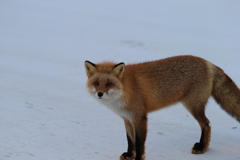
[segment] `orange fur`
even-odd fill
[[[124,119],[128,140],[128,151],[119,156],[121,160],[127,159],[144,160],[145,146],[144,146],[147,134],[147,113],[172,105],[178,102],[182,103],[198,122],[202,130],[200,142],[195,144],[192,149],[193,154],[203,153],[207,150],[210,141],[211,129],[209,125],[209,121],[205,115],[205,106],[211,94],[221,106],[226,111],[240,121],[240,91],[235,84],[220,68],[215,66],[211,63],[201,58],[192,56],[178,56],[155,61],[129,65],[122,63],[103,62],[96,65],[88,61],[85,62],[86,71],[88,76],[87,87],[90,93],[100,102],[107,106]]]

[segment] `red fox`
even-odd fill
[[[174,104],[180,101],[198,122],[201,128],[201,134],[200,141],[193,146],[192,153],[197,154],[204,153],[208,148],[210,140],[211,129],[209,121],[205,115],[205,106],[211,94],[219,105],[228,113],[234,117],[240,122],[240,91],[236,85],[229,76],[225,74],[223,70],[208,61],[198,57],[188,55],[186,56],[178,56],[155,61],[136,64],[126,65],[123,63],[102,62],[104,63],[95,64],[89,61],[85,61],[85,68],[88,79],[86,84],[89,92],[96,100],[105,105],[120,116],[124,121],[126,130],[128,145],[127,151],[120,156],[120,160],[131,160],[129,159],[141,160],[145,160],[145,143],[147,132],[147,113],[155,111]]]

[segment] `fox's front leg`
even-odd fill
[[[145,115],[143,116],[137,116],[137,118],[131,122],[125,120],[125,124],[127,132],[128,146],[128,152],[123,153],[120,157],[120,160],[133,160],[135,157],[135,160],[144,160],[145,158],[145,143],[147,132],[147,116]]]
[[[141,116],[139,116],[135,122],[134,121],[135,131],[135,145],[136,155],[135,160],[144,160],[145,158],[145,142],[147,134],[147,116],[145,115]]]
[[[128,146],[127,152],[125,152],[120,156],[120,160],[130,160],[135,159],[136,154],[135,149],[135,132],[132,122],[131,122],[128,120],[124,120],[127,136]]]

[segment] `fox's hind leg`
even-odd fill
[[[192,153],[195,154],[200,154],[205,152],[208,148],[210,142],[211,132],[210,122],[209,121],[205,114],[205,107],[211,94],[212,90],[212,80],[211,75],[206,76],[202,75],[204,80],[194,83],[190,87],[188,91],[182,99],[182,101],[181,101],[186,108],[198,122],[201,128],[201,137],[199,142],[195,143],[192,149]]]
[[[202,131],[200,141],[196,143],[195,144],[192,149],[192,153],[195,154],[200,154],[205,152],[208,148],[210,140],[211,134],[211,127],[209,125],[210,122],[209,121],[206,117],[204,113],[203,113],[199,115],[193,115],[194,117],[198,122],[200,124],[201,130]]]
[[[209,124],[210,122],[205,115],[205,106],[207,102],[202,103],[198,101],[195,101],[195,103],[191,103],[191,101],[184,101],[183,103],[188,110],[198,122],[201,128],[201,137],[199,142],[195,143],[192,149],[192,153],[195,154],[200,154],[205,152],[208,148],[210,140],[211,134],[211,128]]]

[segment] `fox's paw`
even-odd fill
[[[134,160],[135,158],[135,154],[126,152],[124,153],[120,156],[120,160]]]
[[[192,153],[195,154],[201,154],[205,152],[206,150],[205,145],[202,143],[195,143],[195,144],[192,149]]]

